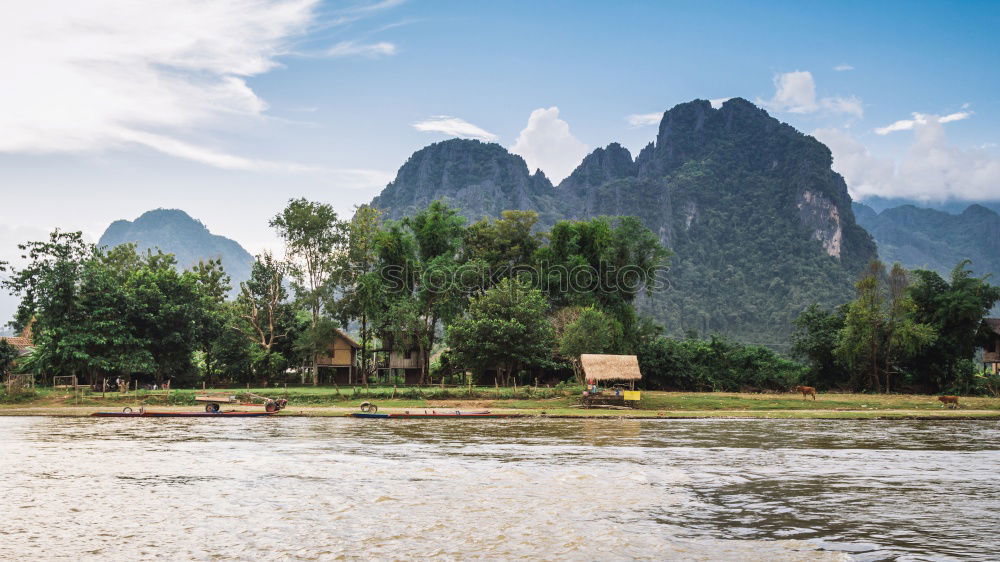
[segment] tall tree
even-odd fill
[[[215,352],[217,342],[223,337],[229,317],[225,306],[226,296],[231,289],[231,278],[225,272],[220,259],[201,261],[191,270],[196,280],[201,302],[199,310],[200,316],[196,326],[198,346],[204,357],[205,378],[209,384],[214,384],[216,376],[217,358]]]
[[[836,354],[853,373],[853,386],[871,388],[877,391],[891,391],[891,379],[903,357],[913,354],[933,341],[935,334],[932,326],[918,322],[914,314],[915,308],[907,292],[907,283],[905,270],[897,264],[888,275],[882,262],[874,260],[856,285],[857,298],[845,306],[844,328],[838,334]]]
[[[467,314],[451,323],[447,330],[447,339],[457,362],[461,365],[480,371],[491,368],[496,369],[498,384],[508,384],[518,369],[550,365],[556,342],[551,324],[546,315],[548,304],[543,294],[525,282],[508,278],[500,281],[497,285],[470,301]]]
[[[342,295],[337,307],[341,321],[345,324],[352,319],[357,319],[360,325],[361,357],[361,375],[363,381],[367,381],[369,375],[373,374],[372,365],[368,358],[370,343],[370,319],[378,313],[378,308],[384,299],[382,279],[378,272],[379,261],[378,248],[378,240],[381,229],[380,221],[381,211],[368,205],[363,205],[357,208],[347,227],[348,235],[347,251],[343,255],[344,264],[339,268],[342,272],[339,283]]]
[[[47,376],[83,374],[88,368],[86,353],[81,349],[85,318],[79,306],[79,293],[81,274],[85,263],[94,256],[95,248],[84,241],[81,232],[62,232],[55,230],[46,241],[35,241],[17,245],[28,264],[22,269],[12,269],[8,278],[0,281],[0,286],[21,299],[12,325],[21,330],[34,319],[33,327],[36,352],[33,362],[34,368]]]
[[[342,263],[341,254],[345,251],[348,238],[346,223],[340,220],[331,205],[302,199],[291,199],[284,210],[273,218],[270,223],[284,240],[291,273],[298,298],[311,315],[310,333],[306,333],[311,349],[310,367],[313,377],[313,384],[319,384],[319,375],[316,364],[319,352],[320,332],[325,330],[322,320],[325,310],[324,304],[332,301],[338,267]]]
[[[825,388],[834,387],[848,383],[849,374],[843,368],[836,355],[836,348],[839,331],[844,327],[844,316],[842,310],[827,311],[817,304],[812,304],[794,320],[795,330],[792,335],[792,355],[809,363],[811,370],[811,384]]]

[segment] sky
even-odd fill
[[[54,228],[83,231],[93,242],[114,219],[132,219],[153,208],[179,208],[254,252],[280,247],[266,223],[292,197],[328,202],[344,216],[377,194],[414,150],[456,136],[500,143],[558,183],[590,150],[618,141],[634,153],[654,138],[662,111],[687,100],[743,97],[828,145],[856,200],[876,196],[927,200],[1000,200],[1000,2],[602,2],[568,1],[537,2],[246,0],[218,2],[198,0],[35,0],[0,3],[0,259],[19,263],[16,243],[42,237]],[[0,300],[0,319],[10,317],[10,301]]]

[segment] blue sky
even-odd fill
[[[87,3],[40,0],[0,5],[0,221],[0,259],[15,259],[14,243],[57,227],[82,230],[95,240],[109,222],[158,207],[179,207],[255,252],[277,244],[266,223],[288,198],[302,196],[330,202],[343,214],[375,195],[411,153],[429,143],[458,135],[495,140],[558,180],[588,151],[617,140],[634,152],[655,137],[657,114],[682,101],[742,96],[830,146],[853,194],[936,199],[1000,199],[1000,47],[1000,3],[994,2],[399,2],[321,2],[313,0],[202,2],[195,0],[96,0]]]

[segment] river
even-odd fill
[[[59,560],[127,558],[174,560],[478,559],[611,560],[637,559],[774,560],[995,560],[1000,547],[1000,421],[643,420],[359,420],[339,418],[290,418],[209,420],[0,417],[1,558]]]

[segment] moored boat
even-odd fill
[[[493,413],[489,411],[476,411],[470,412],[456,411],[448,411],[425,410],[421,411],[406,411],[398,413],[355,412],[348,415],[352,417],[364,419],[422,419],[426,418],[443,419],[469,419],[510,418],[521,417],[523,414],[509,414]]]
[[[188,417],[211,418],[234,418],[257,417],[264,417],[273,416],[276,412],[227,411],[211,412],[182,412],[160,411],[142,411],[102,412],[95,412],[90,415],[94,417],[124,417],[128,418],[135,417]]]

